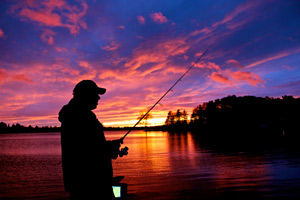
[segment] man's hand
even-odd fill
[[[119,149],[121,145],[120,144],[120,140],[112,140],[111,143],[111,158],[115,159],[117,158],[119,153]]]
[[[123,137],[119,139],[120,144],[124,144],[123,143],[124,138]]]

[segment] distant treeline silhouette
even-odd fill
[[[165,130],[175,130],[173,131],[184,130],[195,131],[200,134],[201,133],[206,136],[215,137],[227,137],[231,136],[238,137],[250,136],[269,137],[283,136],[296,137],[300,137],[300,98],[295,98],[292,96],[284,96],[281,98],[247,96],[239,97],[234,95],[201,104],[194,108],[190,117],[190,121],[187,120],[187,114],[185,110],[182,113],[179,109],[175,112],[169,111],[165,124]]]
[[[34,127],[30,125],[29,126],[25,126],[18,123],[10,125],[3,122],[0,122],[0,134],[3,133],[32,133],[51,132],[59,132],[61,131],[61,127],[53,126],[44,126],[40,127],[38,126],[34,126]],[[104,130],[108,130],[106,131],[113,130],[128,130],[132,128],[130,127],[104,127]],[[146,128],[144,127],[135,127],[134,130],[143,130]],[[156,128],[152,130],[161,130],[161,128],[157,127]]]
[[[46,132],[56,132],[60,131],[60,127],[52,126],[45,126],[41,127],[37,126],[34,127],[30,125],[29,126],[25,126],[18,124],[20,123],[10,125],[3,122],[0,122],[0,133],[29,133]]]

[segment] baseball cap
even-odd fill
[[[105,93],[106,91],[106,89],[104,88],[98,87],[96,83],[94,81],[90,80],[82,80],[76,85],[73,91],[73,94],[85,94],[96,93],[101,95]]]

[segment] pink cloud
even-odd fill
[[[134,38],[139,39],[144,39],[144,37],[139,35],[135,35],[137,36]]]
[[[82,60],[80,61],[78,61],[79,66],[84,67],[82,68],[90,69],[91,68],[91,64],[90,66],[89,62]]]
[[[56,51],[59,52],[67,52],[69,51],[65,48],[61,47],[55,47]]]
[[[262,11],[262,6],[266,1],[246,1],[246,2],[239,5],[232,11],[227,14],[220,20],[216,22],[212,25],[199,30],[192,31],[189,36],[193,37],[197,35],[202,34],[199,38],[195,40],[195,42],[199,42],[204,41],[209,44],[219,43],[218,42],[219,40],[223,40],[224,38],[225,37],[235,32],[242,27],[253,20],[259,17],[263,12],[258,11],[259,8]],[[221,31],[223,32],[218,31],[218,29],[221,25],[222,29],[226,28],[228,30]]]
[[[35,21],[47,26],[63,26],[62,21],[61,23],[61,18],[57,13],[47,12],[41,11],[43,10],[37,11],[26,8],[23,8],[20,13],[21,16],[29,19],[33,21]]]
[[[166,17],[160,12],[156,13],[154,13],[150,15],[151,19],[156,23],[160,24],[167,23],[168,21]]]
[[[197,52],[199,53],[195,53],[195,57],[199,57],[203,55],[203,52]]]
[[[268,57],[264,58],[260,60],[255,61],[252,63],[246,66],[246,68],[250,68],[264,63],[270,61],[278,59],[284,57],[294,54],[298,53],[300,52],[300,48],[298,49],[293,49],[285,51],[280,52],[273,55],[271,55]]]
[[[245,67],[236,60],[232,59],[229,60],[227,60],[226,63],[229,64],[230,64],[236,67],[236,68],[240,68],[240,69]]]
[[[219,73],[215,72],[213,72],[209,77],[213,80],[220,83],[224,83],[227,84],[232,82],[228,80],[230,79],[229,78]]]
[[[69,4],[62,0],[51,1],[47,1],[37,1],[33,2],[29,1],[24,2],[22,1],[12,7],[12,12],[17,14],[19,16],[24,20],[34,21],[41,25],[49,27],[65,27],[69,29],[72,34],[78,34],[81,27],[82,28],[87,29],[87,23],[82,19],[86,13],[88,8],[88,6],[83,0],[80,4],[80,6],[69,5]]]
[[[149,84],[153,87],[158,84],[157,88],[160,88],[163,81],[173,80],[175,74],[179,73],[183,73],[187,70],[181,66],[168,65],[165,61],[160,63],[156,63],[142,71],[138,71],[134,69],[129,68],[123,69],[104,69],[99,73],[98,77],[104,85],[109,85],[110,90],[118,90],[121,84],[125,88],[143,88],[143,90],[149,89]],[[164,79],[157,80],[157,76],[164,76]]]
[[[5,35],[4,34],[3,30],[0,28],[0,38],[4,38]]]
[[[86,13],[88,9],[88,4],[83,1],[81,2],[82,10],[83,11],[79,11],[81,10],[75,7],[70,7],[71,12],[68,14],[66,14],[67,18],[66,21],[65,26],[69,28],[72,34],[76,34],[79,33],[80,27],[87,29],[87,23],[84,21],[80,19],[83,18]]]
[[[297,69],[297,67],[287,66],[289,65],[283,65],[283,68],[288,69],[286,70],[291,71]]]
[[[148,69],[144,70],[141,74],[143,76],[145,76],[159,70],[162,70],[167,71],[164,69],[166,66],[166,62],[163,62],[155,64]],[[174,73],[179,72],[173,68],[172,72]],[[161,73],[162,75],[162,72]]]
[[[99,76],[100,79],[108,79],[110,78],[121,79],[123,78],[120,78],[124,76],[120,75],[119,71],[115,70],[114,70],[106,69],[108,70],[103,70]]]
[[[224,17],[221,21],[215,22],[212,26],[213,28],[224,24],[227,24],[232,21],[236,18],[242,13],[245,12],[249,12],[249,11],[254,9],[260,5],[261,3],[258,1],[246,1],[248,2],[239,5],[231,12]],[[240,23],[240,25],[244,24],[249,21],[247,20],[243,20],[243,23]],[[233,26],[236,28],[237,26],[238,25]]]
[[[4,78],[8,75],[7,74],[5,69],[0,69],[0,82],[4,79],[6,79]]]
[[[103,50],[112,51],[119,49],[121,46],[120,44],[114,41],[112,42],[110,42],[112,43],[104,47],[102,47]]]
[[[51,45],[55,42],[54,41],[53,35],[55,35],[55,33],[49,29],[47,29],[42,33],[41,37],[42,41],[43,41],[49,44],[50,45]]]
[[[129,60],[125,63],[125,66],[132,69],[137,69],[143,65],[149,63],[162,63],[167,61],[169,57],[179,55],[183,55],[189,48],[184,38],[174,38],[176,39],[172,39],[160,41],[153,42],[155,41],[150,40],[141,44],[141,45],[134,50],[133,54]]]
[[[243,26],[244,25],[248,23],[257,17],[254,13],[253,15],[249,15],[247,18],[241,19],[237,18],[229,23],[227,25],[226,23],[227,28],[233,30]]]
[[[200,30],[196,30],[190,33],[191,36],[195,36],[201,34],[201,33],[205,33],[206,34],[211,32],[211,29],[210,29],[206,27]]]
[[[13,73],[10,71],[9,73],[8,71],[4,69],[0,69],[0,82],[3,82],[5,80],[9,82],[19,81],[21,82],[34,83],[34,82],[27,74],[23,73]]]
[[[266,83],[267,82],[262,79],[257,75],[251,72],[247,72],[235,71],[237,72],[232,72],[230,75],[234,80],[242,82],[245,82],[251,85],[256,87],[260,84]]]
[[[117,27],[120,29],[125,29],[125,26],[121,25]]]
[[[219,70],[216,72],[214,72],[209,76],[208,77],[217,82],[224,84],[228,84],[232,86],[232,85],[240,83],[241,84],[245,84],[245,83],[253,86],[256,87],[260,84],[262,84],[267,83],[261,77],[256,74],[252,72],[233,71],[229,70]]]
[[[137,19],[140,24],[145,24],[145,18],[142,16],[138,16]]]
[[[14,81],[18,81],[30,83],[34,83],[34,82],[28,75],[24,74],[14,74],[16,75],[12,75],[11,77]]]
[[[62,7],[67,4],[65,2],[64,0],[51,0],[49,1],[43,1],[42,3],[43,5],[52,9],[54,9],[56,7]],[[31,4],[32,6],[32,3]]]
[[[206,62],[199,62],[201,63],[197,63],[196,62],[195,67],[204,69],[217,70],[221,70],[219,65],[218,65],[214,63],[210,62],[204,63]]]

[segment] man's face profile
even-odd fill
[[[86,100],[84,102],[89,109],[92,110],[96,109],[98,105],[98,101],[100,100],[100,96],[96,93],[90,93],[92,94],[87,94],[84,99]]]

